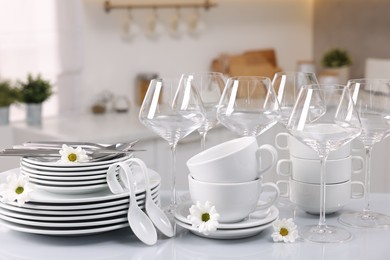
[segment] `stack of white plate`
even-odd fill
[[[272,226],[272,223],[279,217],[279,212],[277,208],[273,206],[267,211],[262,210],[258,210],[253,212],[245,219],[239,222],[233,223],[220,223],[216,231],[210,233],[206,235],[198,231],[197,228],[193,227],[187,218],[190,213],[189,210],[193,203],[190,201],[185,201],[178,205],[175,212],[175,220],[178,225],[188,230],[194,234],[200,236],[208,238],[219,239],[236,239],[248,237],[253,236],[258,234],[264,230]]]
[[[78,194],[96,192],[102,190],[109,189],[106,180],[106,173],[110,165],[117,162],[126,160],[132,157],[132,155],[123,155],[116,158],[108,160],[96,162],[76,163],[61,163],[57,161],[59,159],[53,159],[42,157],[32,157],[22,158],[20,165],[21,173],[29,177],[30,182],[40,189],[55,193],[68,194]]]
[[[11,229],[23,232],[38,234],[53,235],[84,235],[104,232],[122,228],[128,226],[127,214],[129,203],[129,193],[113,194],[107,189],[92,193],[76,194],[64,194],[47,192],[43,190],[37,189],[31,194],[31,200],[20,207],[14,202],[6,204],[0,202],[0,215],[1,223]],[[161,178],[158,173],[148,168],[148,173],[152,191],[152,197],[158,205],[160,202],[160,188]],[[139,169],[138,172],[133,171],[136,178],[136,198],[139,206],[144,207],[145,190],[144,185],[144,179]],[[8,174],[20,174],[20,169],[18,168],[0,174],[0,182],[4,183]]]

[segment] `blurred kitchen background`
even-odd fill
[[[367,61],[373,59],[388,64],[386,59],[390,59],[389,0],[215,0],[216,6],[209,8],[168,8],[122,9],[105,10],[103,0],[0,0],[0,79],[23,80],[28,73],[39,73],[54,84],[54,94],[43,105],[43,120],[41,125],[31,127],[25,123],[25,108],[23,104],[15,104],[11,106],[9,125],[0,127],[0,149],[31,140],[78,140],[104,142],[113,142],[144,138],[139,146],[149,151],[136,155],[147,161],[148,165],[164,175],[169,173],[169,147],[165,142],[139,124],[137,116],[146,81],[155,75],[164,76],[175,76],[185,72],[202,71],[219,69],[239,56],[261,52],[270,54],[260,64],[239,64],[236,73],[243,74],[251,72],[271,76],[276,70],[290,71],[308,69],[316,71],[317,75],[328,76],[321,66],[321,60],[325,52],[333,48],[340,48],[348,51],[351,57],[350,78],[358,78],[368,76],[390,78],[390,71],[383,64],[380,75],[368,74]],[[373,153],[372,190],[377,192],[390,191],[389,162],[386,155],[390,152],[389,140],[375,145]],[[187,171],[185,161],[200,150],[200,139],[196,134],[183,140],[178,146],[179,184],[184,188]],[[181,3],[205,1],[180,0],[110,0],[113,5]],[[236,136],[221,127],[209,132],[207,147]],[[18,158],[0,158],[0,170],[18,167]],[[259,138],[259,143],[272,143],[273,135],[283,129],[278,126]],[[104,104],[104,113],[97,114],[93,107]],[[155,30],[151,32],[150,25],[153,19],[156,23]],[[275,173],[269,173],[268,179],[276,179]],[[179,20],[177,30],[171,24]]]

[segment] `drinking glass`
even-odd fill
[[[309,73],[301,72],[294,72],[279,72],[275,73],[272,81],[272,85],[276,93],[278,103],[280,108],[280,112],[279,123],[286,127],[297,98],[300,89],[302,85],[318,84],[317,78],[314,73],[308,72]],[[293,206],[290,200],[282,197],[280,197],[277,203],[278,207],[289,207]]]
[[[353,79],[348,81],[348,86],[352,94],[353,99],[362,124],[362,132],[358,139],[362,142],[365,149],[365,163],[366,167],[365,176],[365,206],[361,212],[350,212],[342,214],[339,218],[340,222],[348,226],[366,228],[385,228],[390,226],[390,216],[370,211],[370,198],[371,155],[372,149],[375,144],[381,141],[390,134],[390,79]]]
[[[204,150],[206,142],[206,136],[209,130],[216,126],[218,124],[217,113],[217,106],[219,102],[221,95],[225,85],[225,78],[223,74],[218,72],[200,72],[196,73],[184,74],[183,76],[186,80],[190,81],[192,85],[196,87],[202,101],[205,113],[205,120],[202,125],[197,129],[201,137],[201,149]]]
[[[172,159],[171,187],[171,204],[169,205],[168,212],[173,214],[176,203],[176,147],[179,141],[194,131],[201,126],[205,118],[202,103],[196,89],[183,77],[175,79],[165,78],[155,79],[151,81],[140,109],[139,118],[141,123],[167,141],[171,149]]]
[[[223,91],[217,110],[217,117],[220,123],[230,130],[241,136],[258,136],[273,126],[278,122],[279,112],[279,107],[274,90],[272,87],[270,79],[266,77],[256,76],[239,76],[229,78]]]
[[[327,85],[314,84],[302,86],[287,125],[287,129],[291,135],[306,144],[318,153],[321,165],[320,182],[320,215],[318,225],[301,227],[300,235],[309,241],[325,243],[333,243],[346,241],[351,238],[351,234],[346,230],[340,227],[332,226],[327,225],[325,217],[326,177],[325,163],[330,152],[336,150],[343,145],[351,141],[359,135],[361,131],[361,124],[348,89],[346,86],[333,84]]]
[[[275,73],[272,81],[272,85],[276,93],[280,109],[280,116],[279,121],[285,128],[289,118],[292,111],[301,86],[306,85],[314,84],[318,84],[317,78],[314,73],[296,72],[279,72]]]

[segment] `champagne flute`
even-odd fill
[[[191,84],[185,77],[171,79],[165,78],[155,79],[151,81],[140,109],[139,118],[141,123],[167,141],[171,149],[172,159],[171,187],[171,202],[168,208],[168,213],[173,214],[176,204],[176,148],[179,141],[197,129],[202,125],[205,118],[202,103],[196,89]]]
[[[279,114],[279,107],[274,90],[272,87],[270,79],[266,77],[256,76],[240,76],[236,77],[232,77],[228,79],[220,100],[217,111],[217,117],[222,125],[241,136],[258,136],[273,126],[278,122]]]
[[[358,139],[362,142],[365,149],[365,169],[365,194],[364,198],[365,202],[365,206],[361,212],[350,212],[342,214],[339,218],[339,222],[348,226],[364,228],[386,228],[390,226],[390,216],[380,213],[371,211],[370,206],[370,198],[371,158],[371,154],[373,147],[376,143],[381,142],[384,138],[390,134],[390,79],[353,79],[348,81],[348,86],[352,94],[353,99],[362,124],[362,132]]]
[[[223,74],[218,72],[199,72],[197,73],[183,74],[183,77],[191,82],[191,84],[197,88],[199,94],[202,101],[205,113],[205,120],[203,124],[197,129],[201,137],[201,149],[205,151],[206,140],[206,136],[209,130],[216,126],[218,124],[217,113],[217,106],[219,102],[221,95],[225,85],[225,78]]]
[[[330,152],[336,150],[343,145],[351,141],[361,133],[361,124],[353,103],[350,93],[347,87],[342,85],[325,85],[314,84],[302,86],[287,125],[287,129],[291,135],[306,144],[318,153],[321,165],[320,182],[320,216],[318,225],[301,227],[300,233],[302,237],[312,242],[331,243],[343,242],[349,240],[352,236],[350,232],[340,227],[327,225],[325,217],[326,177],[326,161]]]

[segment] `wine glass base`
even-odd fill
[[[339,216],[338,221],[342,224],[350,227],[361,228],[389,228],[390,226],[390,216],[383,214],[375,212],[347,212]]]
[[[321,227],[317,225],[315,226],[305,226],[301,228],[300,228],[299,232],[301,237],[306,240],[313,242],[320,243],[340,243],[345,242],[351,239],[352,238],[352,234],[348,231],[343,228],[334,226],[331,226]]]

